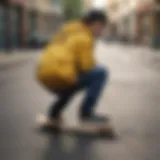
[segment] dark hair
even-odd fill
[[[106,14],[102,11],[98,10],[93,10],[89,12],[82,18],[82,19],[84,23],[89,24],[93,24],[95,22],[99,21],[104,24],[107,24],[108,19]]]

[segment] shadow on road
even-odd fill
[[[48,145],[45,150],[44,155],[42,155],[43,159],[44,160],[49,160],[58,159],[63,160],[61,159],[66,159],[73,160],[71,159],[82,160],[90,160],[98,159],[95,146],[96,142],[100,140],[94,137],[90,137],[80,136],[71,136],[64,134],[60,134],[58,135],[49,135],[48,138]],[[104,143],[104,138],[103,141]],[[106,142],[107,144],[107,139]]]

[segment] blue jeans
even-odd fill
[[[57,94],[59,98],[56,103],[53,104],[49,113],[49,117],[52,119],[60,118],[59,117],[60,115],[63,110],[64,109],[65,109],[68,103],[75,94],[78,91],[84,89],[86,90],[86,95],[81,105],[80,110],[80,116],[91,116],[98,100],[104,88],[105,84],[108,79],[109,75],[109,72],[105,69],[101,67],[96,67],[90,71],[89,72],[80,74],[79,77],[78,83],[74,86],[63,91],[55,93]]]

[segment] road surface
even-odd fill
[[[0,105],[1,109],[0,116],[0,159],[5,160],[61,160],[65,159],[88,160],[156,160],[160,159],[160,105],[160,65],[159,56],[146,49],[110,44],[106,46],[104,44],[100,44],[97,49],[96,54],[98,62],[110,69],[110,81],[104,92],[104,94],[98,107],[97,112],[102,112],[110,115],[118,136],[116,140],[110,140],[90,137],[82,137],[65,135],[55,136],[40,134],[35,130],[36,125],[35,121],[37,113],[46,112],[49,104],[57,98],[51,95],[38,85],[34,77],[35,67],[37,56],[33,59],[22,64],[9,68],[0,71]],[[69,123],[73,123],[76,119],[76,115],[81,98],[83,98],[83,93],[79,93],[78,95],[70,105],[64,116]]]

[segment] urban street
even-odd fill
[[[99,41],[95,55],[99,64],[107,67],[110,71],[110,79],[105,88],[104,93],[97,108],[97,112],[105,114],[110,116],[112,124],[116,132],[117,138],[112,140],[97,137],[69,135],[65,134],[55,135],[42,134],[36,130],[37,125],[36,118],[39,113],[46,113],[50,104],[57,98],[53,95],[52,95],[46,91],[37,83],[35,75],[37,61],[39,57],[39,54],[37,54],[25,62],[12,66],[0,69],[0,105],[1,109],[0,116],[0,159],[3,160],[58,160],[66,159],[73,160],[158,160],[160,156],[160,115],[159,117],[160,109],[160,57],[159,53],[144,47],[138,47],[126,45],[109,43],[105,44]],[[68,123],[75,123],[77,119],[78,106],[84,94],[83,92],[78,94],[70,104],[64,115],[64,117]]]

